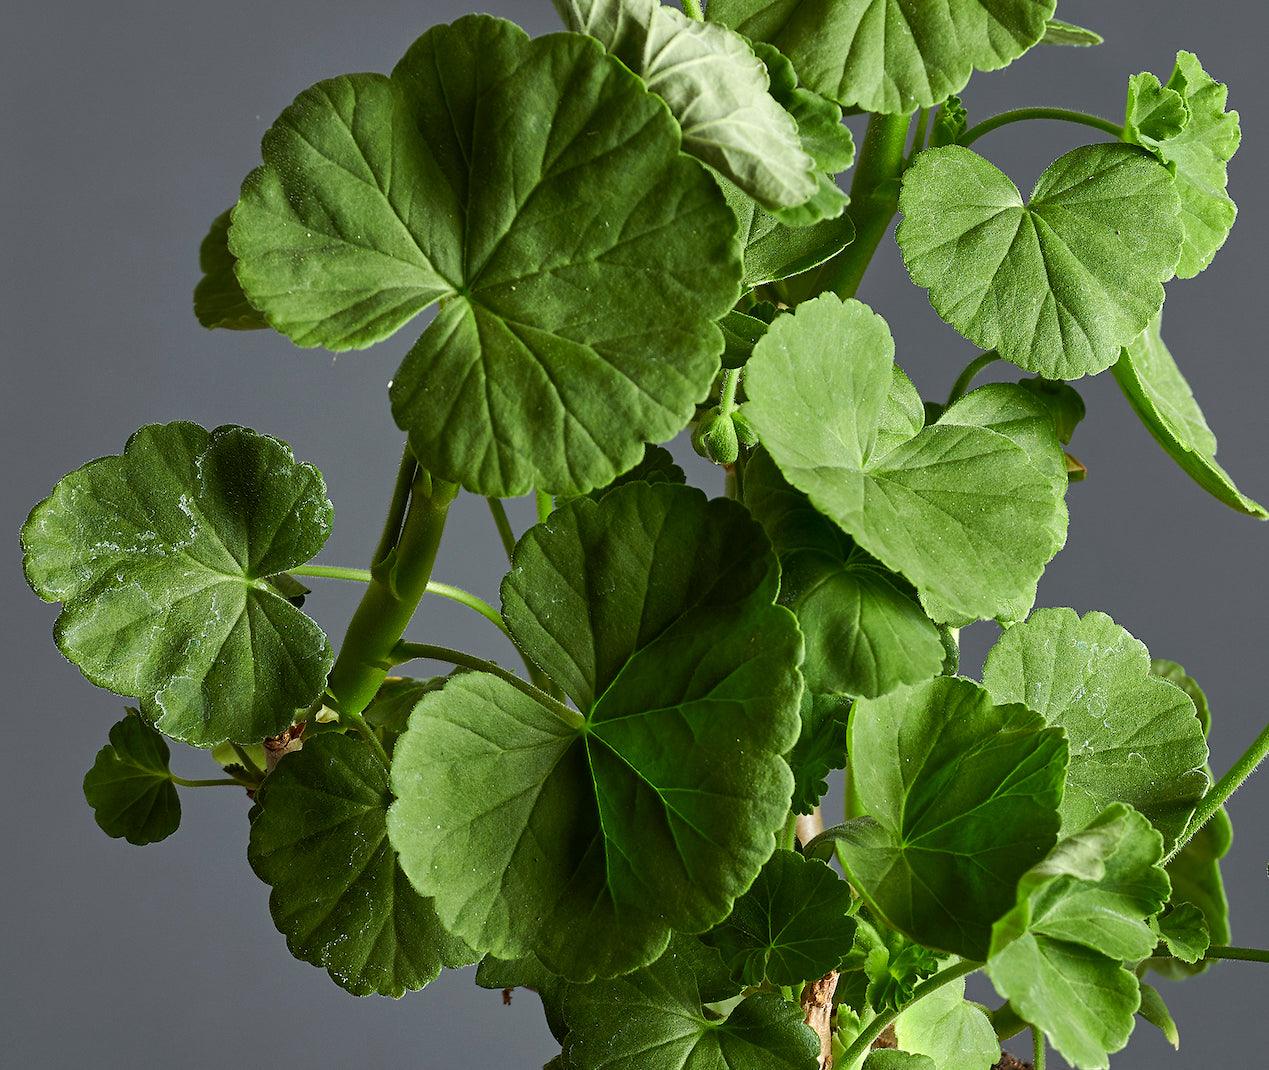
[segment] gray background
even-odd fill
[[[55,651],[48,635],[55,611],[31,597],[20,575],[16,532],[27,510],[64,473],[91,457],[115,452],[139,424],[176,418],[247,424],[280,436],[326,473],[338,520],[323,561],[362,565],[380,522],[400,441],[386,408],[385,385],[415,330],[366,353],[333,358],[267,334],[204,333],[189,314],[198,240],[257,158],[259,134],[298,91],[320,78],[352,70],[386,70],[426,26],[461,14],[463,0],[326,0],[78,3],[8,0],[0,42],[0,328],[3,482],[0,530],[10,533],[0,573],[6,627],[0,649],[8,698],[0,780],[3,838],[1,1051],[12,1067],[301,1066],[537,1067],[554,1052],[533,999],[521,995],[507,1008],[459,972],[399,1003],[346,996],[318,970],[290,958],[267,916],[266,891],[245,865],[246,800],[230,791],[184,792],[185,823],[168,843],[142,850],[102,836],[80,796],[80,780],[123,702],[93,689]],[[1269,619],[1264,596],[1267,528],[1225,509],[1186,480],[1136,423],[1109,376],[1081,385],[1091,411],[1073,447],[1092,472],[1071,494],[1071,542],[1041,586],[1041,604],[1105,609],[1160,655],[1182,660],[1207,688],[1215,712],[1214,765],[1223,771],[1266,718],[1264,678]],[[1116,115],[1129,73],[1150,68],[1166,78],[1177,47],[1195,49],[1243,108],[1245,145],[1232,174],[1243,215],[1226,250],[1200,279],[1170,287],[1168,338],[1220,437],[1225,460],[1251,494],[1269,498],[1265,468],[1264,251],[1269,242],[1269,202],[1258,198],[1269,161],[1269,91],[1262,47],[1267,24],[1258,0],[1201,4],[1064,0],[1062,15],[1103,29],[1111,43],[1098,50],[1039,49],[1002,74],[978,76],[966,99],[975,117],[1023,103],[1063,104]],[[1255,1064],[1268,1039],[1266,972],[1230,963],[1180,988],[1164,985],[1183,1032],[1180,1057],[1143,1026],[1116,1068]],[[935,318],[887,243],[861,294],[891,319],[902,361],[928,396],[941,395],[972,350]],[[1240,836],[1226,868],[1239,943],[1269,944],[1265,870],[1269,777],[1261,777],[1231,807]],[[437,575],[495,597],[500,553],[479,498],[457,504]],[[1025,188],[1057,154],[1085,139],[1080,129],[1040,123],[997,132],[980,145]],[[426,606],[417,634],[506,659],[508,652],[484,621],[439,603]],[[557,28],[548,0],[482,0],[483,7],[540,31]],[[337,638],[357,592],[326,583],[311,597],[310,608]],[[205,757],[177,747],[177,771],[207,776]],[[968,635],[971,668],[992,637],[983,627]]]

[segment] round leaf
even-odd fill
[[[262,785],[253,810],[248,858],[255,873],[272,887],[269,910],[294,956],[326,969],[340,986],[357,995],[379,994],[395,997],[423,987],[438,976],[442,968],[471,964],[478,956],[442,928],[431,903],[416,893],[402,872],[387,837],[388,773],[362,741],[339,733],[325,733],[305,742],[303,748],[284,757]]]
[[[719,923],[761,870],[788,812],[794,780],[783,757],[798,738],[801,641],[792,615],[774,604],[778,568],[767,538],[739,505],[672,484],[632,483],[558,509],[522,539],[503,587],[504,615],[518,645],[573,699],[580,715],[530,689],[487,674],[464,673],[421,701],[395,748],[390,831],[407,873],[421,893],[434,896],[444,925],[479,949],[507,959],[534,954],[552,971],[578,981],[621,973],[656,959],[674,930],[701,932]]]
[[[965,1000],[965,982],[963,978],[937,989],[911,1005],[896,1018],[894,1025],[897,1042],[903,1050],[928,1057],[934,1063],[934,1070],[991,1070],[1001,1055],[1000,1046],[990,1020],[982,1008]]]
[[[160,841],[171,835],[179,827],[181,816],[180,800],[169,769],[170,752],[164,739],[138,715],[129,715],[111,727],[108,744],[99,751],[93,766],[84,777],[83,790],[99,827],[111,838],[125,838],[130,844],[143,845]]]
[[[50,497],[35,507],[22,530],[26,575],[34,591],[46,600],[64,603],[54,631],[59,648],[94,684],[122,695],[138,697],[145,718],[168,736],[205,748],[222,741],[255,742],[281,731],[322,692],[332,660],[331,646],[317,625],[276,592],[268,578],[307,562],[320,550],[330,532],[332,513],[321,474],[313,466],[297,463],[286,444],[241,427],[222,427],[210,432],[189,422],[145,426],[130,438],[122,455],[97,459],[60,480]]]
[[[896,234],[912,281],[929,290],[931,303],[942,318],[975,343],[1036,374],[1053,379],[1076,379],[1111,367],[1123,346],[1142,332],[1164,303],[1163,284],[1174,275],[1181,244],[1180,205],[1170,172],[1142,151],[1127,145],[1107,144],[1077,148],[1043,172],[1026,206],[1012,181],[985,159],[964,147],[952,146],[924,151],[905,175],[899,206],[904,218]]]

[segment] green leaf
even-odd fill
[[[144,426],[129,439],[122,455],[97,459],[63,478],[50,496],[34,508],[22,530],[26,577],[40,598],[64,603],[54,630],[59,649],[97,686],[139,699],[142,714],[166,735],[205,748],[226,740],[249,744],[281,731],[322,692],[332,660],[331,646],[318,626],[273,590],[267,579],[315,557],[330,533],[332,512],[320,471],[296,460],[286,444],[241,427],[222,427],[209,432],[191,422]]]
[[[1141,982],[1141,1004],[1138,1011],[1142,1018],[1159,1029],[1172,1047],[1179,1050],[1180,1040],[1177,1025],[1161,995],[1153,986]]]
[[[608,486],[591,491],[589,496],[597,500],[610,490],[634,482],[682,484],[686,482],[685,474],[668,450],[656,445],[647,445],[642,460],[633,468],[619,476]]]
[[[965,980],[961,978],[935,990],[903,1011],[894,1022],[895,1034],[900,1048],[911,1053],[926,1056],[933,1062],[933,1070],[990,1070],[1001,1056],[1001,1050],[991,1023],[983,1009],[965,999]]]
[[[863,1070],[938,1070],[938,1064],[925,1055],[890,1049],[879,1049],[869,1053],[863,1064]]]
[[[108,744],[99,751],[92,767],[83,779],[84,795],[100,828],[111,838],[125,838],[130,844],[143,845],[164,840],[179,828],[182,807],[169,768],[170,752],[162,736],[138,715],[128,715],[111,727]]]
[[[703,932],[723,919],[769,858],[788,811],[794,780],[783,757],[798,736],[801,640],[791,614],[776,605],[777,563],[765,536],[739,504],[675,485],[635,483],[561,507],[522,539],[503,589],[504,615],[517,644],[576,703],[580,716],[528,688],[483,673],[464,673],[421,701],[395,751],[390,831],[408,874],[423,894],[434,895],[443,923],[478,949],[506,959],[534,954],[552,971],[578,981],[621,973],[656,959],[673,930]]]
[[[974,619],[987,618],[1031,592],[1036,581],[1065,539],[1066,506],[1052,479],[1034,466],[1025,451],[1005,436],[984,428],[937,423],[922,430],[923,408],[914,387],[893,365],[894,345],[886,323],[865,305],[826,294],[777,319],[756,347],[745,372],[748,401],[743,409],[784,477],[869,554],[913,583],[929,610],[931,602]]]
[[[248,176],[230,228],[230,243],[244,290],[274,326],[300,344],[344,351],[384,339],[439,299],[443,305],[392,380],[393,413],[426,469],[479,493],[510,498],[534,489],[574,495],[605,484],[637,462],[645,442],[669,440],[686,425],[712,385],[723,341],[713,321],[727,313],[739,296],[740,263],[734,222],[713,178],[679,151],[680,131],[662,102],[593,40],[565,33],[531,40],[515,25],[481,15],[427,31],[389,77],[356,74],[321,83],[302,94],[264,137],[264,166]]]
[[[1177,276],[1190,279],[1208,266],[1228,237],[1238,210],[1227,192],[1227,166],[1240,145],[1241,135],[1238,112],[1226,112],[1228,88],[1209,77],[1194,54],[1183,51],[1178,53],[1175,69],[1163,90],[1178,94],[1187,109],[1188,120],[1178,132],[1170,124],[1160,129],[1133,127],[1134,90],[1130,88],[1127,136],[1152,152],[1173,171],[1180,200],[1184,238]],[[1158,85],[1151,75],[1138,75],[1133,82],[1146,78],[1146,85]]]
[[[931,303],[942,318],[968,338],[1030,372],[1054,379],[1076,379],[1111,367],[1123,346],[1140,334],[1163,305],[1163,283],[1174,276],[1182,235],[1178,197],[1170,173],[1138,148],[1117,143],[1080,147],[1060,158],[1042,174],[1026,206],[1013,182],[989,162],[965,147],[951,146],[924,151],[906,173],[899,205],[904,218],[896,234],[913,282],[929,290]]]
[[[895,1011],[913,1001],[916,986],[939,971],[941,962],[939,953],[909,940],[900,933],[888,931],[883,935],[875,931],[859,944],[871,944],[864,961],[864,972],[869,981],[864,993],[868,1005],[876,1012]],[[866,923],[860,921],[861,930]]]
[[[852,884],[890,925],[922,944],[980,960],[985,958],[993,922],[1013,905],[1017,879],[1053,847],[1059,824],[1057,811],[1067,754],[1064,735],[1019,705],[995,706],[985,691],[966,679],[942,677],[877,699],[859,700],[852,711],[848,746],[853,787],[866,818],[846,824],[837,852]]]
[[[1209,734],[1211,727],[1211,716],[1210,707],[1205,693],[1196,680],[1188,674],[1183,666],[1174,661],[1156,658],[1151,660],[1150,670],[1151,674],[1165,680],[1185,692],[1191,699],[1205,735]]]
[[[1086,416],[1086,405],[1077,390],[1065,382],[1040,378],[1021,379],[1017,385],[1037,397],[1045,406],[1053,420],[1060,443],[1069,445],[1076,429]]]
[[[563,1007],[569,1030],[564,1056],[571,1070],[761,1070],[818,1070],[821,1041],[803,1022],[801,1008],[769,993],[743,999],[721,1019],[706,1008],[739,994],[717,952],[688,937],[677,936],[654,964],[616,979],[568,989]]]
[[[719,323],[725,339],[725,347],[722,363],[725,368],[732,369],[741,367],[748,361],[757,342],[761,339],[768,329],[768,324],[761,319],[736,311],[727,314]]]
[[[952,96],[941,106],[932,126],[929,145],[935,147],[956,144],[968,128],[968,113],[959,96]]]
[[[1168,879],[1158,864],[1163,854],[1162,838],[1139,813],[1115,803],[1086,827],[1061,842],[1050,856],[1019,880],[1017,906],[994,926],[987,972],[996,988],[1022,1018],[1043,1030],[1053,1045],[1075,1068],[1101,1070],[1109,1065],[1107,1055],[1125,1047],[1140,1000],[1137,978],[1120,961],[1148,956],[1155,939],[1146,919],[1158,911],[1168,894]]]
[[[965,87],[973,71],[1003,68],[1043,38],[1056,0],[956,0],[935,4],[918,0],[711,0],[708,16],[752,38],[776,45],[790,58],[804,85],[845,105],[857,105],[866,112],[905,113],[936,104]]]
[[[1177,90],[1161,85],[1157,77],[1148,72],[1130,77],[1125,115],[1125,140],[1135,144],[1144,145],[1174,137],[1184,129],[1190,120],[1190,113],[1185,100]]]
[[[1167,868],[1172,885],[1171,902],[1190,904],[1199,909],[1203,915],[1211,944],[1226,944],[1231,938],[1229,907],[1219,861],[1229,852],[1233,838],[1232,822],[1222,808],[1187,844]],[[1180,979],[1205,972],[1212,964],[1204,959],[1190,966],[1175,959],[1151,959],[1151,967],[1161,975],[1173,979]]]
[[[1041,44],[1055,46],[1084,47],[1098,46],[1104,43],[1104,39],[1099,33],[1072,23],[1053,18],[1049,20]]]
[[[788,226],[737,191],[729,191],[725,185],[724,190],[739,221],[741,238],[744,249],[744,287],[748,289],[783,280],[823,264],[851,243],[856,235],[849,216],[843,214],[805,226]]]
[[[1171,955],[1187,964],[1197,963],[1205,956],[1211,943],[1205,915],[1197,906],[1187,902],[1182,902],[1158,918],[1159,934]]]
[[[799,206],[811,198],[816,190],[815,163],[801,147],[796,121],[770,96],[768,70],[744,38],[717,24],[696,21],[656,0],[553,0],[568,29],[593,36],[645,82],[649,89],[665,100],[682,131],[684,150],[714,167],[767,209]]]
[[[1208,750],[1191,700],[1184,692],[1151,673],[1147,648],[1103,613],[1087,613],[1082,619],[1071,609],[1041,609],[1028,620],[1007,630],[988,655],[983,672],[983,684],[998,702],[1022,702],[1054,725],[1064,728],[1071,743],[1071,757],[1061,809],[1064,833],[1083,827],[1113,802],[1127,803],[1145,815],[1171,844],[1184,828],[1210,781],[1204,769]]]
[[[442,928],[430,901],[418,896],[402,872],[387,837],[386,814],[390,800],[387,771],[363,742],[338,732],[307,740],[301,749],[284,757],[262,785],[252,815],[248,859],[257,876],[271,886],[270,911],[293,956],[327,969],[334,982],[356,995],[376,994],[397,997],[433,982],[443,968],[473,963],[478,956]]]
[[[1196,483],[1226,505],[1258,519],[1269,517],[1265,508],[1239,491],[1232,478],[1216,460],[1217,441],[1180,370],[1161,336],[1161,319],[1156,317],[1146,331],[1124,349],[1114,369],[1114,375],[1129,402],[1147,429],[1159,444]]]
[[[203,275],[194,290],[194,313],[203,327],[242,330],[264,329],[268,326],[266,319],[247,299],[235,273],[236,258],[229,252],[228,239],[231,210],[226,210],[214,220],[200,246],[199,265]]]
[[[476,984],[487,989],[527,988],[537,993],[542,1003],[545,1018],[553,1037],[562,1045],[565,1041],[568,1030],[563,1017],[563,998],[569,986],[563,979],[553,974],[532,957],[511,961],[486,956],[479,964],[475,977]]]
[[[829,866],[791,851],[777,850],[747,892],[737,900],[729,917],[702,939],[721,953],[735,982],[745,987],[759,986],[765,981],[778,986],[792,986],[824,976],[839,966],[852,947],[856,924],[849,912],[853,903],[850,888]]]
[[[795,612],[806,642],[803,674],[810,692],[873,696],[938,675],[944,654],[937,628],[922,611],[913,587],[857,546],[840,528],[818,512],[805,495],[789,486],[768,454],[760,451],[752,456],[745,469],[744,494],[746,505],[770,536],[781,561],[781,602]]]
[[[816,695],[809,688],[803,691],[801,706],[801,731],[797,742],[787,758],[795,780],[791,809],[801,814],[810,814],[828,790],[827,777],[830,771],[845,768],[847,731],[850,700],[842,695]]]
[[[405,730],[410,713],[423,695],[441,689],[447,677],[437,677],[423,680],[404,677],[388,677],[380,687],[373,700],[363,713],[364,718],[373,728],[382,729],[392,735],[398,735]]]

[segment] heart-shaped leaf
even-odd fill
[[[905,174],[899,207],[904,217],[896,235],[913,282],[929,290],[931,303],[942,318],[968,338],[1030,372],[1054,379],[1076,379],[1111,367],[1123,346],[1140,334],[1164,304],[1163,283],[1174,276],[1181,245],[1180,204],[1171,173],[1141,150],[1120,143],[1081,147],[1060,158],[1042,174],[1027,205],[1010,179],[987,160],[964,147],[948,146],[923,152]]]
[[[405,359],[391,387],[393,413],[425,468],[480,493],[509,498],[532,489],[574,495],[605,484],[638,461],[645,442],[668,440],[686,425],[712,385],[723,343],[715,323],[739,298],[740,261],[733,218],[710,174],[680,152],[680,131],[660,99],[592,39],[566,33],[532,40],[511,22],[473,15],[423,34],[389,77],[356,74],[323,82],[302,94],[264,137],[264,166],[248,176],[230,228],[230,244],[245,293],[275,327],[302,345],[339,350],[362,347],[386,337],[439,299],[443,307]]]
[[[189,422],[145,426],[129,439],[123,454],[95,460],[60,480],[50,497],[35,507],[21,532],[27,581],[42,599],[64,603],[54,630],[59,649],[97,686],[139,699],[143,715],[166,735],[207,748],[224,740],[248,744],[280,732],[323,691],[332,660],[331,646],[318,626],[275,591],[268,578],[311,560],[330,534],[332,510],[320,471],[296,460],[286,444],[241,427],[222,427],[210,432]]]
[[[162,736],[136,714],[130,714],[111,727],[108,744],[99,751],[93,766],[83,779],[84,795],[100,828],[113,838],[123,838],[136,846],[162,841],[179,827],[181,816],[180,800],[169,769],[170,752]]]
[[[508,959],[534,954],[552,971],[578,981],[625,972],[656,959],[673,930],[702,932],[722,920],[768,859],[789,809],[793,780],[784,756],[798,738],[801,640],[791,613],[774,604],[779,574],[769,541],[740,505],[673,484],[632,483],[561,507],[522,539],[503,587],[504,616],[518,645],[574,702],[580,714],[523,685],[478,672],[461,675],[421,701],[395,750],[390,831],[406,871],[421,893],[434,896],[444,925],[480,950]]]
[[[747,364],[745,412],[785,478],[868,553],[915,585],[927,607],[976,619],[988,618],[1031,594],[1044,567],[1064,542],[1067,516],[1063,493],[1020,447],[1004,435],[982,427],[937,423],[922,430],[923,412],[919,395],[893,363],[894,344],[885,322],[864,305],[828,294],[800,306],[796,314],[777,317]]]
[[[1184,828],[1210,781],[1204,769],[1208,751],[1193,703],[1184,692],[1151,673],[1147,648],[1103,613],[1087,613],[1082,619],[1071,609],[1041,609],[1028,620],[1007,630],[986,658],[982,682],[997,701],[1023,703],[1054,725],[1064,728],[1071,743],[1071,757],[1061,809],[1063,833],[1081,829],[1113,802],[1127,803],[1146,816],[1171,844]]]
[[[262,785],[252,812],[248,859],[257,876],[271,886],[270,911],[294,956],[328,970],[334,981],[356,995],[378,994],[397,997],[435,981],[442,968],[471,964],[479,957],[442,927],[431,902],[415,892],[401,870],[387,836],[386,817],[390,799],[387,771],[366,745],[336,731],[307,740],[301,749],[284,757]]]

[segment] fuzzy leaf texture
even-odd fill
[[[21,532],[27,581],[42,599],[64,603],[54,629],[59,648],[95,685],[139,700],[142,714],[167,736],[204,748],[226,740],[253,743],[285,729],[322,691],[333,659],[330,644],[318,626],[275,591],[268,578],[309,561],[320,550],[331,530],[332,511],[319,470],[297,462],[286,444],[244,428],[227,426],[209,432],[191,422],[145,426],[128,440],[123,454],[95,460],[60,480],[50,497],[35,507]]]
[[[133,845],[144,845],[164,840],[179,828],[181,816],[180,800],[169,769],[170,752],[162,736],[137,714],[130,714],[111,727],[108,744],[99,751],[93,766],[83,778],[83,792],[98,825],[111,838],[123,838]]]

